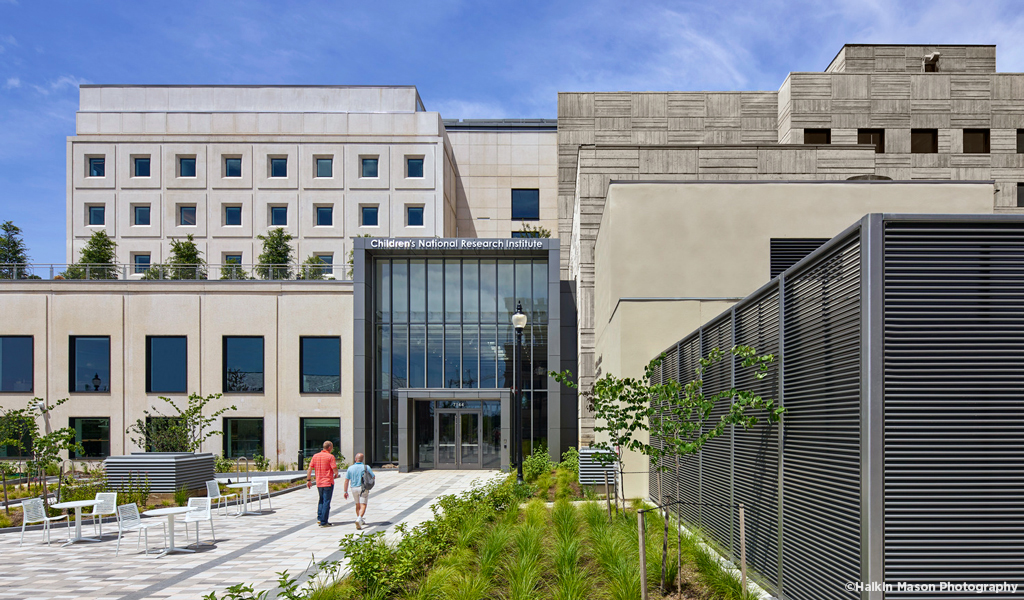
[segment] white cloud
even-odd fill
[[[20,78],[16,77],[11,77],[6,80],[4,87],[6,89],[15,89],[21,87],[21,83]]]
[[[90,83],[89,80],[67,75],[65,75],[51,81],[44,85],[31,84],[36,91],[45,96],[61,91],[68,86],[76,90],[80,85]]]

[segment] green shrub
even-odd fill
[[[523,462],[523,472],[525,481],[531,483],[537,480],[538,477],[545,473],[549,473],[555,467],[549,458],[547,448],[542,445],[535,448],[532,454],[525,458]]]
[[[576,447],[571,447],[562,454],[562,462],[557,466],[572,473],[575,482],[578,480],[579,466],[579,454]]]
[[[178,507],[184,506],[188,503],[189,493],[188,489],[184,484],[175,490],[174,495],[174,500]]]
[[[222,455],[217,455],[215,458],[215,472],[222,473],[232,472],[236,469],[236,464],[233,460],[226,458]]]
[[[560,465],[556,471],[556,489],[555,500],[572,498],[574,493],[571,484],[577,480],[576,472],[570,471],[564,468]]]
[[[270,460],[261,454],[255,454],[253,457],[254,466],[256,471],[261,472],[266,472],[270,470]]]

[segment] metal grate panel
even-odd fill
[[[760,418],[759,424],[750,429],[736,428],[734,434],[734,502],[744,504],[746,515],[746,554],[749,566],[756,572],[759,583],[773,592],[777,591],[778,567],[778,426]],[[777,289],[736,310],[735,344],[753,346],[759,354],[773,354],[777,357],[765,378],[757,379],[756,370],[742,367],[737,359],[735,385],[738,390],[750,390],[766,398],[778,398],[779,306]],[[733,525],[733,548],[739,548],[738,522]]]
[[[783,531],[784,592],[787,598],[823,600],[860,597],[859,593],[845,590],[845,583],[860,581],[860,409],[861,377],[860,252],[858,233],[792,274],[787,274],[785,289],[785,404],[789,411],[785,419],[784,445],[785,459],[785,500],[783,508]]]
[[[770,243],[770,279],[773,279],[810,254],[829,240],[825,238],[771,238]]]
[[[678,480],[677,491],[679,499],[688,503],[679,506],[678,513],[683,520],[697,527],[702,527],[702,511],[699,505],[701,484],[700,473],[701,455],[697,454],[681,459],[678,469]],[[694,379],[699,362],[700,350],[700,336],[699,332],[680,342],[679,363],[680,382],[684,385]]]
[[[726,431],[723,435],[706,443],[701,452],[701,479],[702,527],[731,555],[732,495],[731,483],[732,477],[732,446],[731,431]],[[726,318],[721,318],[711,323],[704,329],[701,347],[701,355],[706,358],[714,348],[728,351],[732,346],[732,320],[727,312]],[[703,389],[706,396],[731,388],[732,367],[730,359],[726,358],[708,367],[704,374]],[[712,410],[707,422],[709,426],[715,424],[729,409],[730,401],[726,399],[719,402]]]
[[[614,462],[605,467],[596,461],[595,456],[600,453],[609,454],[605,452],[589,448],[583,448],[579,450],[579,483],[582,485],[596,485],[601,486],[602,492],[605,481],[605,473],[607,473],[609,485],[615,486],[615,471]]]
[[[885,223],[884,236],[884,475],[885,577],[887,581],[996,583],[1020,581],[1024,568],[1024,360],[1024,223],[1000,221],[955,223],[895,221]],[[893,591],[886,598],[979,598],[977,593],[913,593]]]

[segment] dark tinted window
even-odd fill
[[[271,226],[287,226],[287,207],[271,207]]]
[[[136,274],[145,273],[150,268],[151,262],[151,256],[148,254],[134,254],[134,271]]]
[[[225,209],[225,217],[224,226],[240,226],[242,223],[242,212],[240,206],[227,206]]]
[[[192,226],[196,225],[196,207],[192,206],[179,207],[179,225],[188,226]]]
[[[304,458],[314,455],[321,450],[324,441],[331,441],[336,451],[340,446],[340,418],[300,418],[300,442]]]
[[[88,211],[89,225],[105,225],[105,206],[89,206]]]
[[[33,392],[33,336],[1,336],[0,341],[0,392]]]
[[[368,178],[374,178],[378,177],[378,158],[363,158],[361,161],[361,177]]]
[[[146,226],[150,225],[150,206],[134,206],[134,225],[139,225]]]
[[[224,457],[233,458],[243,457],[252,458],[256,455],[264,455],[264,418],[224,418]]]
[[[179,158],[179,177],[196,177],[196,158]]]
[[[71,336],[69,343],[69,390],[76,392],[110,392],[110,336]]]
[[[831,133],[830,129],[804,129],[804,144],[817,144],[822,145],[831,143]]]
[[[242,176],[241,171],[241,158],[225,158],[225,178],[237,178]]]
[[[84,452],[78,453],[73,450],[69,452],[71,458],[103,458],[109,456],[110,430],[110,418],[82,418],[70,417],[68,426],[75,431],[75,441],[83,447]]]
[[[412,178],[422,178],[423,174],[424,158],[409,158],[407,161],[407,177]]]
[[[361,208],[361,226],[378,226],[378,207],[374,206],[365,206]]]
[[[183,336],[147,336],[146,363],[146,388],[148,393],[185,393],[187,389],[187,338]]]
[[[88,176],[93,177],[105,177],[105,158],[88,158]]]
[[[333,207],[317,207],[316,212],[316,226],[333,226]]]
[[[884,129],[858,129],[858,144],[866,144],[875,145],[875,153],[884,153]]]
[[[512,214],[511,218],[514,220],[539,220],[539,190],[535,189],[514,189],[511,191],[512,197]]]
[[[232,392],[257,392],[262,393],[264,389],[264,337],[238,337],[224,336],[223,341],[223,391],[227,393]]]
[[[301,393],[340,393],[340,337],[300,337],[300,359]]]
[[[990,152],[990,131],[987,129],[963,129],[963,153],[979,153],[986,154]]]
[[[1024,153],[1024,129],[1018,129],[1016,137],[1016,153]]]
[[[911,129],[911,153],[938,153],[938,133],[936,129]]]
[[[333,177],[333,160],[330,158],[316,158],[316,176],[319,178],[329,178]]]
[[[1024,182],[1017,182],[1017,191],[1016,206],[1020,208],[1024,208]]]
[[[423,217],[424,207],[418,206],[407,207],[407,226],[423,226]]]
[[[150,177],[150,158],[134,158],[134,177]]]
[[[271,158],[271,177],[280,178],[287,177],[287,158]]]

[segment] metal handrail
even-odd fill
[[[250,482],[251,478],[249,472],[249,462],[247,457],[243,456],[236,459],[236,482],[241,482],[240,475],[241,474],[240,467],[240,462],[244,459],[246,466],[246,482]]]
[[[41,280],[54,281],[168,281],[213,280],[275,281],[290,280],[341,281],[349,280],[349,266],[344,264],[306,264],[293,261],[286,264],[229,262],[223,263],[181,264],[155,263],[150,265],[131,263],[0,263],[0,282]]]

